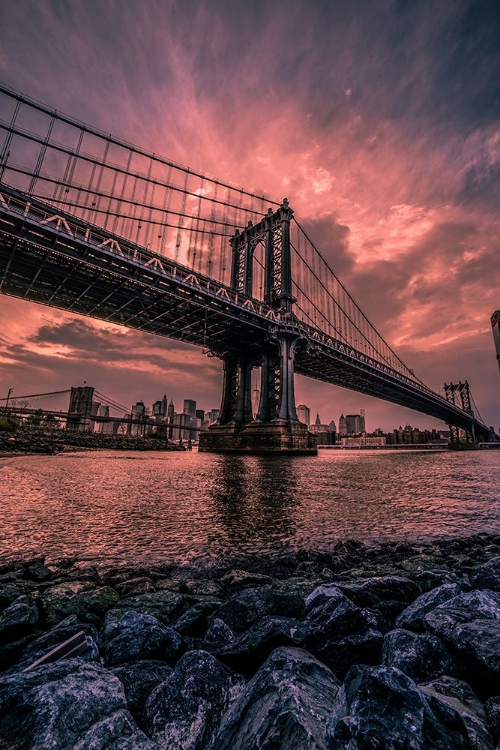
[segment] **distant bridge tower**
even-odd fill
[[[67,429],[75,431],[89,431],[92,419],[92,412],[94,388],[87,386],[81,387],[71,387],[70,400],[67,421]]]
[[[256,226],[251,223],[241,232],[236,232],[231,240],[232,252],[231,287],[248,298],[252,297],[253,274],[255,250],[260,243],[264,246],[264,303],[270,307],[267,337],[263,344],[252,347],[242,340],[240,353],[222,354],[224,370],[223,388],[219,419],[207,432],[200,434],[200,451],[217,452],[266,452],[316,454],[315,439],[297,417],[294,390],[294,359],[296,347],[307,343],[307,334],[293,312],[290,236],[290,223],[293,213],[286,198],[276,212],[270,211]],[[257,417],[253,422],[251,378],[252,368],[261,366],[260,400]]]
[[[464,383],[460,382],[456,384],[452,383],[445,383],[445,396],[447,401],[461,408],[471,416],[471,430],[465,430],[466,442],[475,442],[475,435],[473,422],[474,414],[472,406],[469,383],[466,380]],[[450,425],[451,443],[459,443],[459,428],[454,425]]]

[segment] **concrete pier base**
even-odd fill
[[[315,436],[309,433],[306,425],[299,422],[284,420],[274,420],[269,422],[253,422],[243,425],[232,423],[221,425],[212,425],[207,432],[200,433],[199,442],[199,452],[248,454],[253,455],[317,455],[317,442]]]

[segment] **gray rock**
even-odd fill
[[[152,692],[158,685],[167,680],[172,673],[173,669],[164,662],[156,660],[141,660],[115,667],[110,670],[122,683],[124,688],[128,709],[135,719],[140,721],[147,700]]]
[[[268,615],[288,617],[300,617],[304,608],[304,603],[302,598],[296,590],[289,591],[269,586],[264,586],[259,588],[247,588],[236,593],[226,602],[221,605],[217,612],[217,617],[223,620],[236,633],[241,632],[249,627],[261,617]]]
[[[422,681],[431,680],[444,674],[459,676],[464,673],[464,668],[449,651],[441,640],[432,634],[419,634],[401,629],[396,629],[386,634],[383,642],[381,663],[386,666],[396,667],[409,677],[416,681]]]
[[[145,735],[137,726],[127,711],[120,710],[93,725],[74,746],[71,750],[158,750],[158,746]]]
[[[416,599],[400,614],[396,620],[396,626],[399,628],[407,628],[413,630],[420,631],[424,631],[424,617],[439,605],[461,594],[461,588],[456,583],[446,583],[423,594]]]
[[[223,645],[228,643],[234,639],[234,634],[227,624],[222,620],[216,617],[211,623],[208,628],[203,641],[209,646],[214,644]]]
[[[462,698],[468,687],[466,683],[462,683],[462,690],[451,690],[441,682],[437,681],[421,687],[422,691],[426,696],[430,708],[443,725],[451,727],[457,724],[461,723],[465,729],[471,748],[478,750],[494,750],[494,741],[487,725],[487,721],[484,709],[474,694],[468,689],[471,696],[467,695],[463,701]]]
[[[294,639],[297,644],[304,647],[327,665],[338,677],[343,678],[350,666],[356,663],[376,664],[379,660],[383,641],[383,636],[379,629],[381,620],[376,613],[356,606],[334,585],[325,585],[317,588],[306,599],[306,607],[303,620],[294,634]]]
[[[500,592],[500,556],[497,556],[477,567],[470,573],[471,585],[478,589],[486,589]]]
[[[51,586],[45,590],[41,598],[43,612],[46,624],[50,627],[73,613],[84,621],[89,619],[89,614],[100,618],[118,602],[119,596],[115,590],[109,587],[96,587],[92,582],[71,581]]]
[[[376,607],[380,601],[391,600],[395,599],[410,602],[420,595],[420,589],[414,582],[403,576],[396,576],[389,575],[374,577],[351,583],[338,583],[338,588],[356,604],[362,607]]]
[[[489,744],[476,746],[471,744],[471,736],[462,716],[461,710],[435,697],[431,700],[413,681],[396,668],[383,666],[371,667],[358,665],[350,669],[336,699],[328,723],[328,735],[334,750],[366,750],[370,748],[383,748],[389,750],[471,750],[472,746],[478,750],[491,750]]]
[[[36,661],[56,647],[75,635],[82,630],[86,635],[89,647],[87,651],[79,656],[85,661],[99,661],[99,653],[97,644],[98,640],[98,634],[96,629],[93,625],[86,623],[81,623],[75,615],[71,615],[35,640],[23,651],[18,662],[13,669],[20,671]]]
[[[134,611],[143,614],[151,615],[165,625],[171,625],[178,617],[183,609],[186,609],[185,597],[180,594],[170,590],[163,590],[154,592],[147,593],[122,599],[113,606],[114,609],[123,613],[129,611]]]
[[[220,600],[209,600],[198,602],[191,607],[178,618],[173,626],[175,630],[182,635],[197,636],[201,636],[205,629],[208,617],[210,615],[220,607]]]
[[[209,747],[218,728],[220,720],[229,703],[230,691],[233,682],[230,670],[205,651],[192,651],[185,654],[179,661],[170,677],[153,691],[148,700],[144,711],[143,724],[146,732],[158,745],[161,750],[205,750]]]
[[[272,579],[270,576],[262,574],[250,572],[238,569],[234,569],[221,578],[221,584],[228,590],[233,592],[244,588],[253,587],[253,588],[269,584],[272,584]]]
[[[10,750],[24,750],[29,747],[38,750],[69,750],[94,731],[102,736],[96,725],[117,713],[127,710],[122,683],[112,674],[98,665],[84,662],[78,659],[70,659],[61,662],[37,668],[29,672],[11,674],[0,679],[0,747]],[[118,722],[115,726],[109,725],[107,748],[134,747],[121,744],[124,724]],[[103,744],[87,743],[81,748],[101,748]],[[130,716],[129,730],[135,733],[139,731]]]
[[[37,582],[43,582],[48,580],[54,576],[51,570],[45,566],[43,557],[42,559],[34,560],[33,562],[26,566],[24,573],[25,577],[33,580]]]
[[[135,612],[127,612],[123,613],[112,610],[106,616],[102,632],[102,639],[105,662],[108,666],[115,666],[119,664],[139,659],[159,658],[172,662],[176,659],[180,652],[182,645],[182,638],[175,630],[160,623],[155,617]]]
[[[425,623],[427,628],[444,640],[450,649],[457,653],[467,669],[466,679],[483,698],[500,693],[500,594],[489,591],[476,590],[469,593],[458,596],[439,606],[425,616]]]
[[[427,629],[443,638],[460,624],[470,622],[475,619],[488,619],[500,621],[500,594],[488,591],[475,590],[457,596],[441,604],[424,616],[424,624]]]
[[[277,648],[287,646],[295,646],[293,635],[300,623],[296,620],[289,618],[265,616],[252,625],[249,629],[231,641],[223,647],[212,650],[213,654],[225,664],[238,671],[255,673],[272,652]]]
[[[493,696],[488,699],[485,704],[486,712],[491,729],[494,740],[498,743],[500,740],[500,696]]]
[[[39,612],[34,599],[30,596],[22,596],[17,599],[0,614],[0,642],[7,642],[28,632],[37,624],[40,618]]]
[[[277,748],[300,750],[326,750],[329,746],[326,739],[326,720],[339,687],[338,680],[326,666],[302,649],[292,648],[276,649],[248,684],[223,717],[219,733],[214,743],[215,750],[255,750]]]

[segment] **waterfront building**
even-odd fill
[[[310,410],[305,404],[301,404],[297,406],[297,417],[300,422],[309,426],[310,422]]]
[[[355,437],[342,437],[341,442],[342,446],[347,447],[376,447],[386,445],[386,440],[385,436],[366,436],[366,434]]]
[[[314,424],[309,426],[309,432],[313,433],[316,437],[318,445],[333,445],[335,442],[335,431],[331,430],[329,425],[322,424],[318,412]]]

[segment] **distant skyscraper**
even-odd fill
[[[183,413],[191,417],[195,418],[196,416],[196,400],[186,399],[185,398],[184,403]]]
[[[347,435],[354,435],[359,434],[365,431],[365,423],[364,410],[362,414],[348,415],[345,416]],[[340,431],[340,422],[339,424],[339,430],[340,434],[342,434]]]
[[[168,406],[167,414],[168,418],[172,420],[174,419],[175,412],[175,408],[172,398]]]
[[[339,435],[342,436],[347,436],[348,433],[347,428],[347,424],[346,419],[342,413],[339,419]]]
[[[299,421],[309,426],[310,422],[310,410],[305,404],[301,404],[297,406],[297,416]]]
[[[491,322],[494,341],[496,351],[496,355],[498,363],[500,369],[500,310],[496,310],[493,314],[491,318]]]

